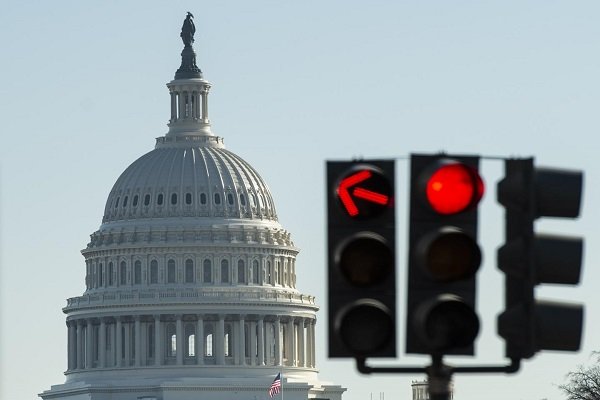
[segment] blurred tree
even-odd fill
[[[592,355],[595,359],[594,365],[586,366],[582,365],[578,366],[577,370],[570,372],[567,375],[568,382],[558,387],[567,395],[567,400],[600,400],[600,352],[593,352]]]

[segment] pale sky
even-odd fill
[[[155,138],[166,134],[170,100],[165,84],[172,79],[181,59],[180,27],[187,10],[195,14],[197,63],[213,86],[208,104],[214,133],[225,138],[226,147],[254,165],[272,190],[279,218],[301,251],[297,261],[298,289],[316,296],[321,309],[317,326],[319,378],[348,388],[343,400],[391,399],[411,399],[410,382],[424,375],[358,375],[352,361],[326,359],[325,159],[397,158],[399,358],[384,365],[426,365],[427,358],[405,356],[403,346],[408,155],[412,152],[451,152],[499,156],[536,156],[536,164],[585,170],[585,186],[582,216],[578,221],[539,221],[537,230],[585,236],[584,279],[579,287],[542,288],[536,292],[545,298],[586,303],[586,319],[582,350],[578,353],[539,353],[515,375],[456,375],[455,400],[557,400],[565,398],[558,389],[568,371],[590,360],[590,352],[599,349],[600,313],[598,231],[600,192],[599,128],[600,82],[600,4],[596,1],[303,1],[135,1],[125,2],[33,1],[4,3],[0,15],[0,131],[0,240],[1,262],[0,399],[35,399],[37,394],[65,381],[67,333],[63,308],[67,298],[83,294],[85,265],[80,251],[100,224],[107,195],[121,172],[136,159],[153,148]],[[480,213],[480,240],[485,258],[479,275],[478,311],[484,327],[477,341],[477,356],[449,360],[456,365],[503,364],[503,344],[496,335],[496,316],[502,309],[502,276],[495,267],[495,251],[502,242],[502,210],[495,200],[495,186],[502,173],[501,161],[484,160],[482,172],[487,187]]]

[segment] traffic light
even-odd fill
[[[328,255],[328,330],[329,357],[394,357],[396,353],[396,333],[395,255],[394,160],[368,160],[362,161],[327,161]]]
[[[429,354],[449,354],[472,355],[474,341],[479,331],[479,320],[475,310],[476,274],[481,262],[481,252],[477,242],[478,204],[483,195],[484,185],[478,171],[479,158],[475,156],[438,155],[411,155],[410,190],[410,226],[409,231],[406,342],[406,353]]]
[[[505,208],[506,242],[498,251],[498,268],[505,273],[505,311],[498,316],[498,333],[506,341],[506,356],[513,359],[530,358],[539,350],[577,351],[580,346],[584,308],[580,305],[535,300],[534,287],[540,283],[575,284],[579,283],[583,252],[583,239],[563,236],[535,234],[534,221],[540,217],[576,218],[579,214],[582,194],[583,172],[544,168],[535,168],[533,158],[505,160],[505,177],[498,183],[498,200]]]

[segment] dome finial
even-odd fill
[[[181,54],[182,60],[181,65],[175,75],[175,79],[202,78],[202,72],[196,64],[196,55],[192,46],[194,42],[195,26],[193,20],[193,14],[188,11],[186,17],[183,23],[180,35],[184,44],[184,48]]]

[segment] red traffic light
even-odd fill
[[[369,218],[379,215],[392,205],[393,194],[392,190],[393,184],[389,182],[382,172],[382,171],[370,165],[358,165],[347,172],[339,182],[336,187],[336,194],[339,199],[344,210],[347,215],[354,218]]]
[[[482,198],[484,191],[484,185],[482,180],[477,171],[472,167],[457,161],[449,159],[445,159],[438,162],[433,170],[429,172],[423,181],[427,202],[435,212],[445,215],[457,214],[467,210],[475,206]]]

